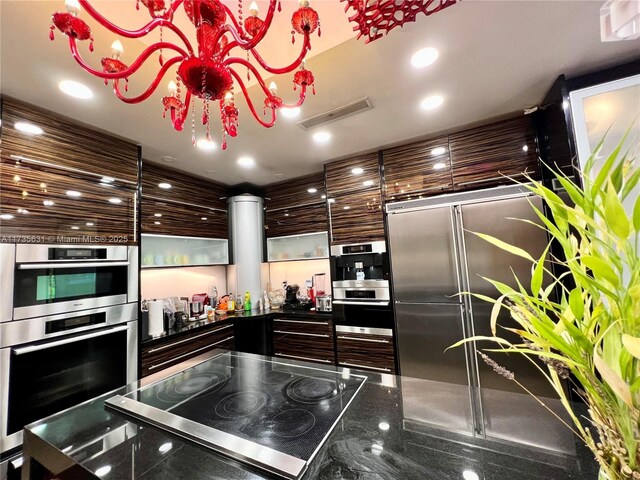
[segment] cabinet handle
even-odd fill
[[[327,338],[331,335],[327,334],[315,334],[311,333],[295,332],[276,330],[274,330],[274,333],[284,334],[297,335],[305,336],[318,337],[322,337]]]
[[[163,350],[186,342],[194,340],[201,337],[211,335],[226,329],[233,327],[233,323],[219,328],[218,328],[209,332],[204,333],[197,335],[188,337],[188,338],[178,341],[155,348],[153,348],[146,353],[148,354]]]
[[[368,342],[377,343],[383,343],[387,344],[391,342],[388,340],[372,339],[357,337],[337,336],[338,339],[352,340]]]
[[[274,322],[284,322],[300,324],[304,324],[323,325],[329,325],[329,322],[321,321],[306,321],[296,320],[278,319],[274,319]]]
[[[221,343],[234,339],[234,336],[231,336],[224,339],[214,343],[197,349],[178,356],[166,361],[153,365],[152,365],[147,369],[150,371],[170,363],[174,362],[179,359],[193,354],[206,349],[210,349],[212,347]]]
[[[313,357],[307,357],[290,355],[279,353],[276,352],[275,355],[278,356],[284,357],[311,361],[316,362],[331,363],[331,361],[330,360],[311,358]]]
[[[337,363],[341,366],[355,367],[358,368],[375,370],[380,371],[391,372],[391,369],[387,368],[375,367],[369,366],[350,363],[344,362],[339,362]]]

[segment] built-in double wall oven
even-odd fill
[[[138,247],[123,246],[0,244],[0,436],[1,454],[5,458],[21,445],[24,425],[136,380],[137,376],[138,310]]]

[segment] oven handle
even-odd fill
[[[77,262],[75,263],[44,263],[22,264],[18,264],[18,269],[24,270],[41,269],[64,268],[94,267],[124,266],[127,266],[131,263],[127,262]]]
[[[389,305],[389,301],[355,301],[337,300],[333,300],[333,304],[346,305],[361,305],[368,306],[366,305],[373,306],[387,306]]]
[[[13,351],[16,355],[20,355],[54,347],[72,343],[84,340],[106,335],[126,330],[130,327],[124,324],[124,326],[120,326],[106,330],[73,337],[57,341],[49,342],[45,344],[30,346],[14,349]]]

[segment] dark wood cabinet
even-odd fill
[[[453,172],[454,190],[472,189],[514,183],[510,177],[516,180],[525,180],[522,174],[526,172],[535,179],[540,179],[540,171],[537,146],[531,119],[527,116],[521,116],[463,131],[449,136],[449,146]]]
[[[453,179],[451,162],[447,137],[440,137],[430,140],[422,141],[385,150],[382,153],[383,161],[384,183],[383,191],[386,202],[409,200],[453,191]]]
[[[335,198],[342,195],[349,195],[366,191],[379,190],[380,186],[380,172],[377,152],[370,153],[358,156],[325,164],[325,179],[328,198]]]
[[[370,370],[382,373],[395,374],[395,352],[392,334],[369,334],[341,331],[337,327],[336,336],[336,347],[338,366]]]
[[[214,349],[220,349],[235,350],[234,323],[228,323],[221,325],[216,325],[199,333],[178,337],[170,337],[163,341],[156,341],[148,346],[143,346],[141,353],[141,376],[143,377],[157,372],[193,357]]]
[[[273,348],[274,356],[304,361],[316,362],[326,364],[335,364],[335,357],[332,319],[320,320],[305,320],[298,317],[288,317],[284,315],[277,315],[273,320]]]
[[[330,236],[330,241],[332,245],[367,242],[385,239],[383,210],[382,209],[381,196],[379,188],[371,187],[371,191],[364,191],[332,198],[329,208],[331,229]]]
[[[210,238],[228,238],[228,226],[226,196],[226,187],[222,184],[199,178],[182,172],[149,162],[143,160],[142,177],[141,229],[143,234],[153,234]],[[170,188],[162,188],[158,185],[168,183]]]
[[[310,233],[322,232],[327,230],[327,215],[326,200],[322,198],[325,194],[323,173],[318,173],[283,182],[272,184],[265,187],[266,237],[269,238]]]

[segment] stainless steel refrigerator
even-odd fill
[[[531,264],[525,260],[494,247],[471,232],[480,232],[492,235],[526,250],[535,257],[539,257],[549,241],[544,230],[515,218],[539,222],[530,204],[542,209],[541,199],[519,185],[481,191],[447,195],[391,204],[387,207],[398,355],[401,375],[433,381],[434,391],[444,389],[449,394],[440,396],[440,403],[432,405],[431,409],[448,412],[449,421],[457,430],[470,428],[478,434],[509,438],[514,426],[507,421],[527,414],[521,409],[529,409],[531,401],[514,382],[503,378],[477,358],[476,345],[444,351],[462,338],[474,335],[490,335],[491,304],[460,294],[464,292],[481,293],[495,298],[499,295],[493,286],[481,277],[486,277],[514,285],[514,273],[525,285],[529,284]],[[536,394],[545,397],[556,397],[534,365],[520,355],[494,354],[494,360],[516,373],[518,380]],[[498,322],[505,326],[514,325],[505,311]],[[467,395],[467,402],[462,402],[462,395]],[[461,407],[467,410],[460,415]]]

